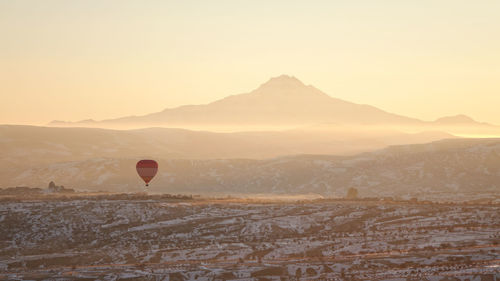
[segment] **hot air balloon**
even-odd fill
[[[156,174],[158,169],[158,165],[156,161],[152,160],[141,160],[137,162],[136,167],[137,172],[142,179],[143,179],[147,186]]]

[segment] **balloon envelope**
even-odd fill
[[[146,184],[147,187],[149,185],[148,184],[153,178],[156,174],[158,169],[158,165],[156,161],[152,160],[139,160],[141,161],[137,162],[136,167],[137,172],[142,179],[143,179]]]

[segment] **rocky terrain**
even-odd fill
[[[143,278],[150,280],[422,280],[498,280],[500,276],[500,223],[498,216],[500,209],[498,204],[450,204],[374,201],[323,200],[295,202],[240,200],[177,199],[164,197],[123,195],[94,197],[72,195],[73,197],[48,197],[44,199],[5,199],[0,206],[0,279],[16,280],[29,279],[69,280],[94,279],[109,280]]]

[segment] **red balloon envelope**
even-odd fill
[[[156,174],[158,169],[158,165],[156,161],[152,160],[140,160],[136,165],[136,169],[139,175],[144,181],[146,183],[146,187],[148,184],[153,178]]]

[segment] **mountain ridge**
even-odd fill
[[[479,122],[468,116],[464,114],[456,114],[458,115],[446,116],[442,117],[435,120],[434,123],[441,124],[460,124],[464,125],[471,124],[477,125],[492,126],[491,124],[484,122]]]
[[[409,133],[433,131],[440,131],[459,136],[476,137],[489,136],[500,136],[500,127],[486,123],[481,123],[465,115],[446,116],[433,121],[424,121],[419,119],[391,113],[370,105],[355,103],[332,97],[311,85],[307,85],[295,77],[287,75],[282,75],[277,77],[273,77],[250,92],[225,97],[206,104],[196,105],[187,105],[171,108],[167,108],[161,111],[139,116],[128,116],[97,121],[91,119],[75,122],[53,121],[48,126],[61,127],[86,127],[120,129],[132,129],[152,127],[177,128],[200,131],[227,132],[260,131],[276,131],[317,126],[323,124],[336,124],[344,127],[348,131],[356,130],[361,131],[377,129],[383,130],[390,129]]]
[[[361,124],[366,123],[386,122],[421,123],[421,120],[387,112],[366,104],[358,104],[332,97],[311,85],[306,85],[294,76],[282,75],[270,79],[251,92],[228,96],[207,104],[195,105],[188,105],[172,108],[167,108],[159,112],[138,116],[129,116],[92,122],[84,121],[75,122],[53,121],[50,125],[98,123],[122,123],[133,122],[154,124],[165,123],[176,124],[176,122],[197,123],[203,124],[210,122],[222,124],[227,123],[236,125],[241,124],[261,123],[270,124],[274,123],[281,124],[293,123],[293,125],[305,125],[323,122],[338,121]],[[365,112],[369,117],[359,118],[355,112]],[[264,118],[260,118],[260,114],[265,114]],[[192,116],[198,113],[203,116]],[[242,112],[248,114],[242,117]],[[211,117],[221,115],[216,118]]]

